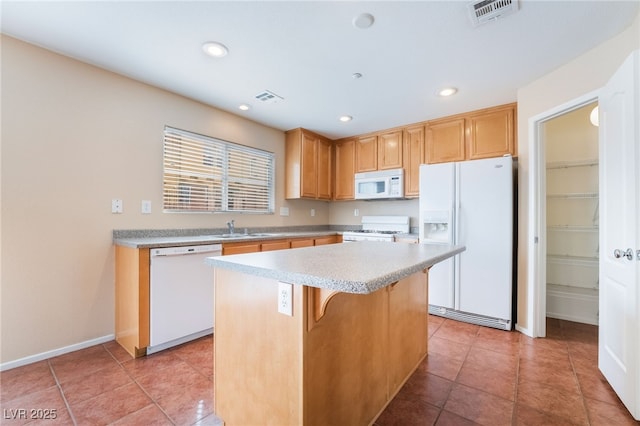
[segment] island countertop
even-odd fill
[[[374,242],[365,241],[358,242],[235,255],[207,258],[206,263],[214,267],[227,269],[289,283],[358,294],[368,294],[464,251],[464,246],[458,246],[434,244],[398,244],[386,242]]]

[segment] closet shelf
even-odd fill
[[[583,256],[562,255],[556,254],[547,254],[547,259],[555,261],[561,263],[565,262],[570,263],[578,263],[576,262],[585,263],[593,263],[598,264],[598,256],[589,257]]]
[[[547,194],[547,199],[598,199],[598,194],[596,191],[595,193],[591,192],[586,193],[574,193],[552,194]]]
[[[567,161],[553,162],[546,163],[546,169],[559,169],[564,168],[581,167],[598,166],[598,162],[597,158],[592,160]]]
[[[553,231],[579,232],[597,232],[599,229],[597,225],[589,226],[567,225],[551,225],[546,227],[547,229]]]

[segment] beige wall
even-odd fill
[[[1,364],[114,333],[114,254],[112,243],[112,229],[221,228],[232,217],[238,226],[280,226],[329,223],[329,204],[325,202],[284,200],[284,133],[248,120],[10,38],[2,36],[2,122],[1,181],[2,199],[1,222]],[[282,206],[290,207],[290,215],[166,214],[161,213],[162,133],[164,125],[172,126],[276,152],[276,212]],[[124,213],[116,216],[110,212],[112,197],[124,200]],[[140,214],[140,204],[143,199],[151,200],[153,211],[149,216]],[[310,217],[310,208],[316,208],[316,217]]]
[[[596,47],[552,72],[518,90],[517,100],[518,104],[518,162],[519,166],[518,235],[518,312],[517,325],[520,329],[527,330],[531,327],[531,301],[527,294],[533,283],[528,282],[529,266],[528,262],[529,246],[534,237],[528,232],[531,205],[529,201],[530,170],[529,163],[533,141],[529,139],[529,119],[539,115],[603,87],[610,77],[632,51],[640,48],[640,13],[636,18],[632,26],[619,35]]]
[[[413,228],[418,226],[419,214],[418,199],[412,199],[410,200],[382,201],[342,201],[332,203],[330,207],[329,223],[333,224],[348,225],[360,225],[362,215],[397,215],[410,216],[410,224]],[[354,215],[354,209],[358,210],[359,216]]]

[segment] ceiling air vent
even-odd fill
[[[285,99],[282,97],[268,90],[264,90],[264,91],[256,95],[255,98],[262,102],[267,103],[277,103],[277,102]]]
[[[471,18],[473,25],[476,26],[489,22],[516,12],[518,9],[518,0],[480,0],[472,3],[468,5]]]

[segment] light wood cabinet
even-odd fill
[[[314,246],[314,239],[297,239],[291,241],[291,248],[296,248],[309,247]]]
[[[401,129],[384,133],[380,133],[377,137],[378,146],[377,151],[377,170],[402,168],[403,164],[403,147],[402,140],[403,132]]]
[[[467,146],[466,159],[470,160],[475,159],[498,157],[507,154],[515,155],[515,105],[509,105],[483,110],[468,116],[466,124],[467,130],[466,148]]]
[[[507,104],[427,122],[426,163],[438,163],[498,157],[508,154],[516,156],[516,133],[515,128],[516,104]]]
[[[115,250],[115,329],[116,341],[134,358],[145,356],[147,348],[150,343],[150,248],[134,248],[116,245]],[[264,251],[277,250],[327,244],[339,243],[343,240],[339,234],[312,238],[284,239],[257,241],[244,241],[223,243],[222,254],[227,255],[249,253]]]
[[[389,297],[389,329],[394,331],[389,336],[389,363],[394,366],[389,372],[389,390],[400,388],[407,377],[412,373],[416,366],[416,361],[421,359],[427,352],[427,334],[413,334],[415,330],[427,330],[427,316],[423,314],[428,305],[428,293],[426,284],[427,278],[427,271],[422,271],[388,287]],[[406,337],[414,335],[412,339]]]
[[[377,135],[371,135],[369,136],[359,137],[356,142],[356,173],[377,170],[378,164],[378,150]]]
[[[258,252],[261,250],[261,243],[257,242],[235,242],[231,243],[223,243],[222,254],[225,255],[240,254]]]
[[[452,119],[446,118],[428,122],[426,134],[426,162],[430,164],[446,162],[461,161],[465,159],[465,118],[454,118]]]
[[[419,166],[424,163],[425,129],[422,125],[407,127],[404,131],[404,151],[403,149],[404,159],[403,163],[405,170],[404,180],[405,182],[405,197],[417,197],[419,194]]]
[[[335,143],[335,181],[334,200],[351,200],[355,198],[354,187],[356,140],[352,138],[350,139],[340,140]]]
[[[314,243],[314,245],[322,245],[340,243],[341,241],[341,236],[337,235],[330,235],[332,236],[321,237],[315,238]]]
[[[149,304],[150,286],[150,250],[146,248],[133,248],[122,246],[115,246],[115,333],[116,341],[134,358],[146,355],[146,349],[150,342],[150,308]]]
[[[306,198],[331,200],[332,176],[332,170],[331,157],[332,143],[327,139],[304,129],[298,128],[286,132],[285,165],[285,199],[292,199]]]
[[[301,285],[292,286],[292,316],[280,314],[275,307],[279,285],[277,280],[216,267],[216,313],[215,378],[215,411],[228,425],[242,425],[266,423],[281,425],[373,425],[377,417],[427,355],[428,344],[427,313],[427,276],[422,270],[401,280],[391,290],[388,286],[370,294],[353,294]],[[246,404],[246,394],[252,395],[252,404]]]

